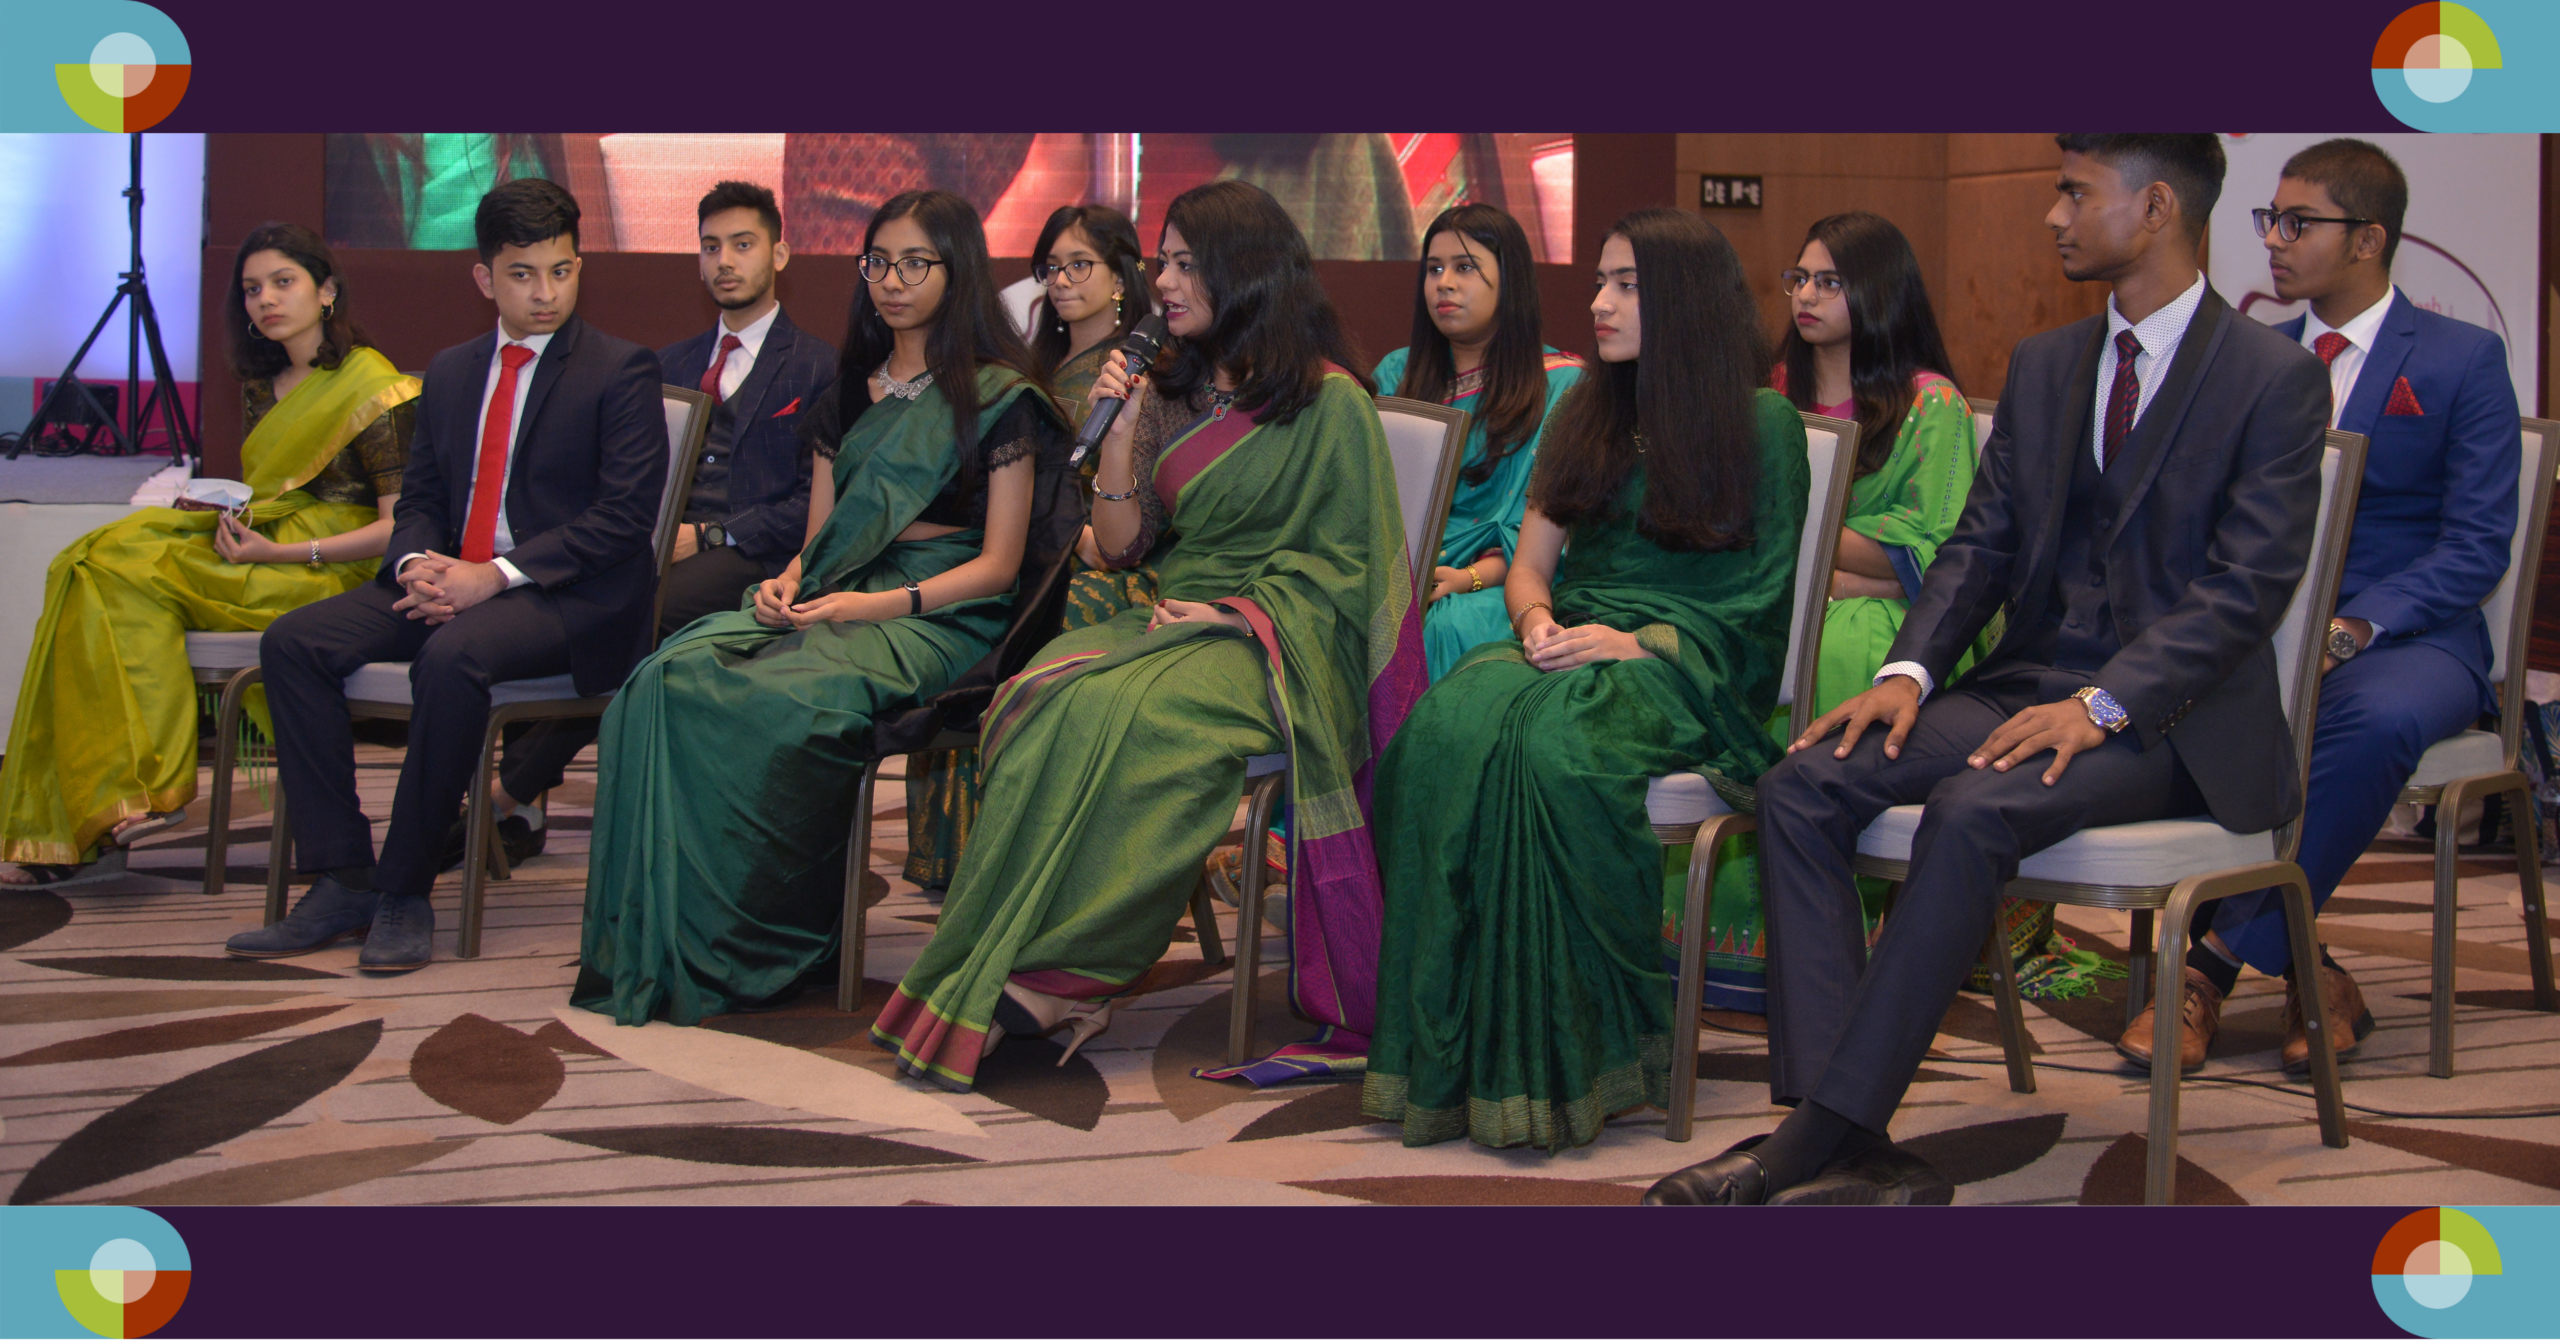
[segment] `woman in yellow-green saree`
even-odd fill
[[[368,345],[349,314],[335,260],[318,234],[297,225],[267,224],[241,244],[224,306],[247,429],[241,463],[251,500],[243,511],[147,507],[81,537],[53,560],[0,776],[0,861],[0,884],[23,886],[75,881],[101,852],[175,825],[197,788],[197,692],[183,651],[186,631],[260,631],[283,612],[352,588],[373,575],[388,539],[420,384]],[[265,730],[263,696],[252,693],[251,716]]]

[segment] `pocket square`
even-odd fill
[[[770,417],[777,418],[784,417],[796,413],[801,403],[799,397],[795,397],[790,403]],[[2405,378],[2403,384],[2405,389]]]
[[[2402,376],[2396,380],[2384,412],[2384,416],[2419,416],[2424,413],[2406,377]]]

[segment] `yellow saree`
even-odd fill
[[[297,563],[233,564],[212,547],[216,513],[155,507],[138,510],[71,543],[47,568],[45,597],[0,772],[0,859],[26,864],[78,864],[125,816],[180,809],[195,797],[197,784],[197,694],[182,645],[186,631],[259,631],[287,610],[351,589],[375,574],[377,558],[312,567]],[[398,453],[405,459],[408,415],[391,412],[417,397],[421,385],[371,348],[358,348],[332,370],[315,370],[254,422],[242,449],[244,477],[253,490],[247,520],[260,535],[289,547],[361,528],[379,516],[375,503],[325,500],[307,488],[368,430],[396,433]],[[262,694],[250,703],[260,730],[267,728]]]

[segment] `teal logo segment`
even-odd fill
[[[2372,1266],[2375,1299],[2392,1322],[2410,1334],[2427,1337],[2503,1337],[2552,1334],[2553,1317],[2560,1316],[2560,1273],[2548,1268],[2560,1255],[2560,1206],[2429,1208],[2404,1216],[2378,1242]]]
[[[0,132],[138,131],[151,128],[175,110],[186,90],[192,71],[189,43],[174,21],[154,6],[135,0],[53,0],[18,7],[9,20],[9,41],[0,44]]]
[[[153,1334],[169,1322],[184,1303],[192,1278],[191,1260],[183,1239],[164,1219],[146,1209],[118,1206],[0,1207],[0,1335],[15,1337],[139,1337]]]
[[[2560,72],[2560,7],[2547,0],[2430,0],[2403,10],[2386,25],[2375,43],[2371,71],[2377,97],[2394,117],[2416,130],[2436,132],[2560,132],[2560,101],[2550,97],[2549,84]]]

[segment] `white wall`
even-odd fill
[[[130,256],[124,188],[129,184],[129,136],[103,133],[29,134],[0,134],[0,211],[0,311],[0,377],[55,377],[111,300]],[[204,244],[204,137],[198,133],[144,135],[144,258],[173,374],[183,382],[197,379],[201,260]],[[121,309],[81,368],[82,376],[119,380],[126,374],[126,326]],[[142,352],[143,372],[150,372],[147,346]]]
[[[2414,303],[2498,333],[2505,341],[2518,402],[2529,415],[2537,412],[2540,148],[2536,134],[2400,134],[2360,135],[2394,157],[2410,181],[2410,203],[2393,279]],[[2248,211],[2269,205],[2287,157],[2332,135],[2322,134],[2248,134],[2223,137],[2230,168],[2211,226],[2211,279],[2217,291],[2252,317],[2273,324],[2298,315],[2304,306],[2275,300],[2264,246],[2256,234]]]

